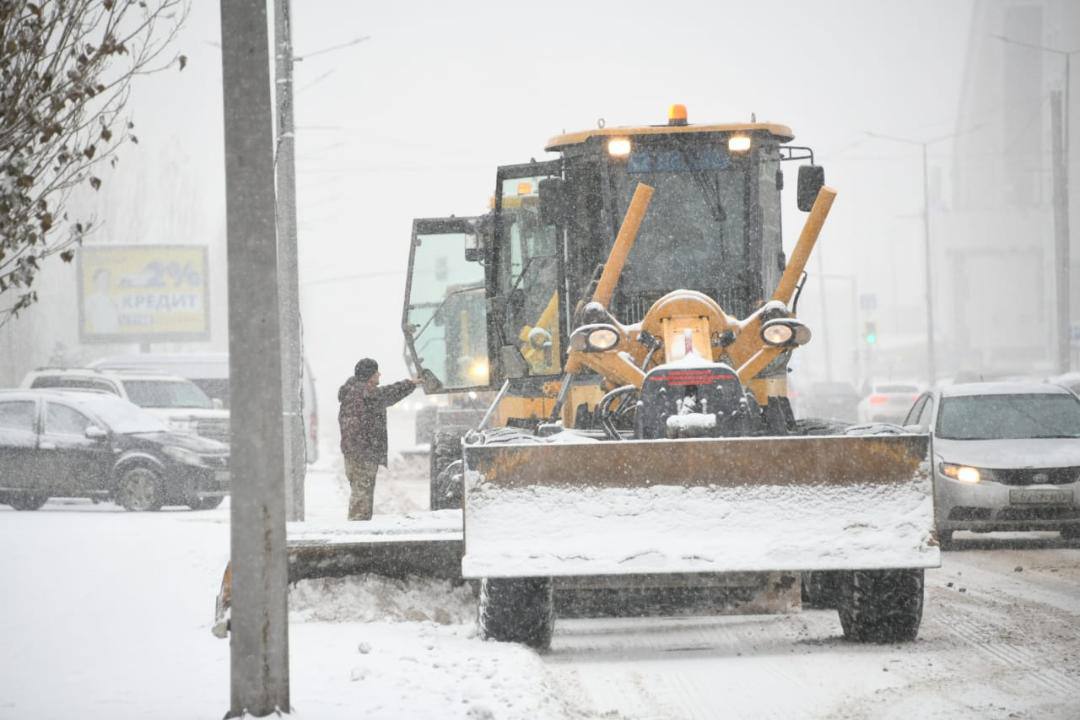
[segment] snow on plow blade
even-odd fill
[[[659,440],[529,444],[491,444],[465,447],[465,553],[461,570],[465,578],[755,571],[914,568],[939,566],[939,549],[932,539],[933,503],[925,435]]]

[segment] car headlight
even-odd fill
[[[164,446],[162,450],[167,456],[180,463],[190,465],[202,465],[202,458],[195,452],[183,447],[175,446]]]
[[[984,478],[984,474],[989,475],[988,471],[969,466],[951,463],[941,462],[939,465],[940,472],[945,476],[958,481],[971,484],[979,483]]]

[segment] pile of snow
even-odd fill
[[[476,613],[476,601],[469,585],[454,586],[450,581],[420,578],[401,580],[374,575],[339,577],[301,580],[290,588],[289,599],[290,617],[291,621],[354,622],[421,622],[426,621],[444,625],[472,623]]]

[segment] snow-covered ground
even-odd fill
[[[290,592],[291,695],[297,716],[305,718],[712,718],[716,717],[905,718],[1076,718],[1080,714],[1080,552],[1049,533],[1000,545],[975,535],[957,535],[959,550],[944,554],[943,569],[928,572],[929,600],[919,641],[907,646],[858,646],[842,641],[835,611],[809,610],[794,616],[762,617],[560,620],[551,652],[540,655],[519,646],[479,641],[473,629],[474,601],[466,588],[435,581],[370,578],[303,581]],[[213,601],[228,552],[228,503],[215,511],[136,514],[80,501],[51,501],[41,512],[16,512],[0,506],[0,578],[0,718],[220,718],[228,708],[229,647],[209,634]],[[348,497],[338,463],[331,457],[308,475],[308,516],[315,521],[340,521]],[[409,511],[425,507],[423,469],[397,467],[393,477],[381,473],[376,510]]]

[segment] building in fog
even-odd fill
[[[989,375],[1011,373],[1051,374],[1055,372],[1056,316],[1055,285],[1055,222],[1053,202],[1052,94],[1072,95],[1065,113],[1074,146],[1080,121],[1080,53],[1075,54],[1070,93],[1065,93],[1065,56],[1020,44],[1068,50],[1080,50],[1080,4],[1072,0],[979,0],[974,7],[963,85],[957,117],[949,204],[931,217],[939,376],[947,377],[966,371]],[[1067,167],[1073,180],[1069,198],[1072,221],[1071,243],[1072,315],[1074,328],[1080,320],[1076,289],[1078,267],[1076,236],[1080,167],[1074,147]]]

